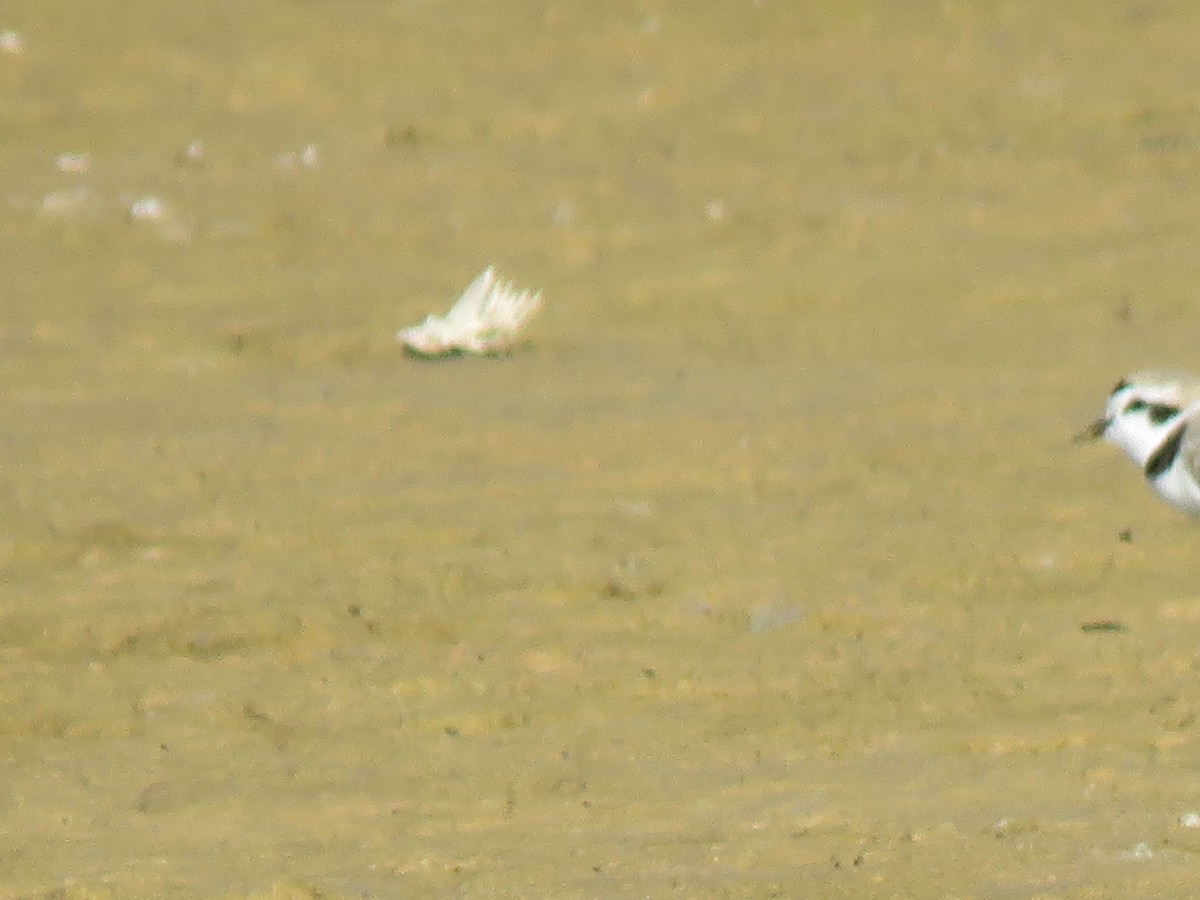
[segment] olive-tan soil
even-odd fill
[[[1200,6],[1182,2],[584,2],[7,0],[0,17],[0,897],[34,898],[763,897],[1189,897],[1200,878],[1200,528],[1156,499],[1113,447],[1073,445],[1119,376],[1146,366],[1200,367]],[[546,301],[511,355],[430,362],[404,356],[393,332],[440,311],[488,264]]]

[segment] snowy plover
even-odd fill
[[[1151,488],[1174,507],[1192,516],[1200,517],[1200,412],[1200,380],[1190,374],[1178,372],[1144,372],[1121,380],[1112,390],[1103,415],[1078,436],[1078,440],[1092,440],[1102,438],[1119,447],[1141,468]]]

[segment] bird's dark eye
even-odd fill
[[[1171,404],[1161,403],[1151,403],[1142,399],[1132,399],[1125,406],[1123,412],[1127,414],[1145,411],[1150,422],[1155,425],[1161,425],[1176,416],[1180,413],[1180,407]]]
[[[1153,424],[1160,425],[1177,415],[1180,411],[1179,407],[1167,404],[1153,404],[1149,406],[1148,416]]]

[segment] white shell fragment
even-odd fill
[[[167,209],[165,203],[159,198],[155,196],[144,196],[128,202],[127,211],[130,219],[134,221],[160,221],[167,217]]]
[[[320,163],[320,152],[317,145],[310,143],[298,151],[292,151],[281,153],[274,158],[274,165],[280,170],[313,169]]]
[[[91,164],[90,156],[86,153],[62,152],[55,157],[55,166],[60,172],[80,174],[88,171]]]
[[[518,291],[511,284],[499,279],[490,265],[468,286],[444,317],[427,316],[421,324],[397,331],[396,338],[406,350],[418,356],[432,358],[462,353],[479,354],[500,353],[512,348],[520,331],[539,309],[541,302],[541,292]]]
[[[0,53],[11,54],[18,54],[22,52],[24,48],[24,43],[22,37],[18,31],[7,29],[0,32]]]

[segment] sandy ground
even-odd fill
[[[1147,365],[1198,366],[1200,8],[1188,3],[848,2],[802,12],[788,2],[640,3],[234,2],[9,0],[0,15],[0,239],[0,896],[9,897],[1139,897],[1192,895],[1200,850],[1197,694],[1197,527],[1155,500],[1115,449],[1070,444],[1120,374]],[[487,263],[547,298],[524,349],[508,358],[422,363],[399,353],[392,332],[444,306]]]

